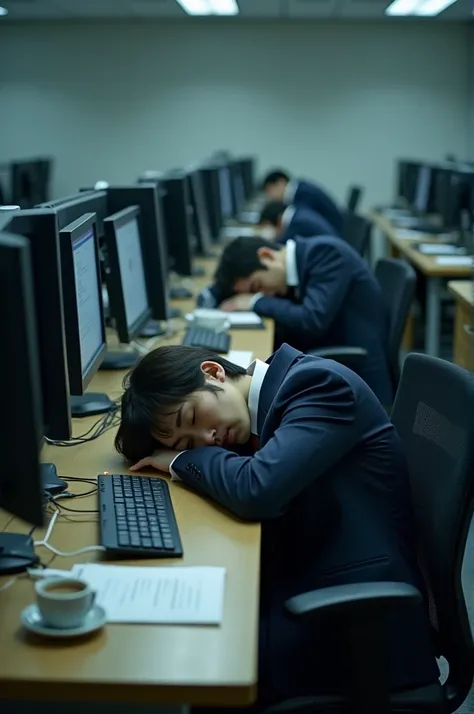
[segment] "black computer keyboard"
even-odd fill
[[[219,353],[226,353],[229,351],[231,342],[231,336],[225,332],[216,332],[210,329],[195,326],[188,328],[185,334],[182,343],[184,345],[200,347]]]
[[[106,549],[126,556],[153,557],[174,557],[183,555],[182,546],[167,483],[163,479],[155,477],[120,475],[98,475],[98,481],[100,532],[100,542]]]

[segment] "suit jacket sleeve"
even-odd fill
[[[278,394],[285,402],[284,413],[279,426],[263,447],[252,456],[241,456],[219,447],[206,447],[185,451],[174,460],[173,469],[183,481],[200,493],[210,497],[243,519],[257,521],[277,517],[283,513],[291,501],[309,485],[352,449],[358,437],[355,421],[355,399],[350,385],[338,374],[324,370],[308,370],[304,378],[288,380],[291,384],[284,396],[285,385]]]
[[[331,325],[348,291],[350,280],[350,274],[342,256],[335,247],[327,245],[318,248],[313,256],[308,256],[307,261],[311,264],[304,269],[310,272],[305,280],[303,300],[299,304],[287,299],[276,297],[262,297],[254,303],[253,310],[259,315],[275,319],[280,325],[295,330],[299,330],[306,335],[316,339],[322,337]]]

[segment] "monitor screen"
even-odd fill
[[[83,236],[78,238],[73,244],[74,271],[76,283],[76,297],[78,314],[81,361],[81,369],[83,376],[88,372],[91,365],[95,360],[103,345],[102,316],[102,308],[97,277],[98,273],[98,267],[96,261],[96,252],[94,232],[89,229]]]
[[[417,213],[427,213],[428,207],[431,178],[431,171],[430,167],[421,164],[418,171],[414,202],[414,208]]]
[[[240,169],[234,172],[234,192],[236,200],[236,204],[239,209],[243,207],[246,201],[245,194],[245,190],[243,178]]]
[[[137,218],[133,218],[130,222],[125,223],[121,227],[117,227],[116,234],[117,248],[125,307],[127,325],[129,329],[148,308],[148,302],[139,230]]]
[[[232,195],[231,191],[230,174],[229,168],[226,165],[219,168],[219,185],[221,208],[221,213],[224,218],[230,218],[233,213]]]

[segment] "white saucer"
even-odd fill
[[[24,609],[21,613],[21,622],[28,631],[44,636],[54,638],[70,638],[83,636],[101,628],[106,622],[106,614],[104,609],[98,605],[93,606],[86,616],[81,626],[72,628],[55,628],[48,626],[44,623],[37,605],[33,604]]]

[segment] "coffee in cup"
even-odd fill
[[[71,577],[50,577],[37,582],[36,587],[37,604],[44,622],[47,626],[60,629],[80,627],[94,603],[95,593],[85,581]]]

